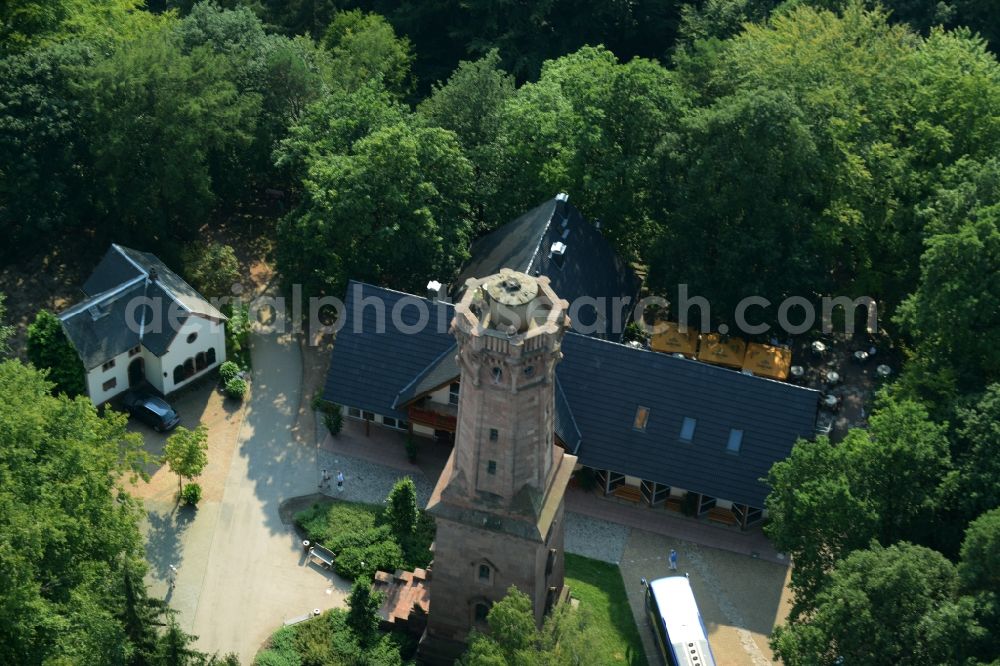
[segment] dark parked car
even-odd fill
[[[164,400],[154,395],[137,391],[129,391],[124,395],[123,404],[130,414],[160,432],[166,432],[176,427],[180,420],[175,410]]]

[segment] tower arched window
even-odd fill
[[[485,602],[480,602],[475,604],[474,611],[474,618],[477,623],[485,623],[490,610],[489,605]]]
[[[491,367],[491,374],[492,380],[494,384],[498,384],[501,382],[503,374],[502,368],[498,366]]]

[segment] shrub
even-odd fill
[[[377,634],[380,621],[379,609],[384,599],[384,594],[372,590],[372,583],[370,578],[364,577],[356,580],[348,597],[347,602],[349,608],[347,622],[363,645],[370,645]]]
[[[223,385],[225,385],[240,374],[240,369],[238,365],[231,361],[226,361],[220,365],[219,370],[220,379]]]
[[[326,413],[324,417],[324,423],[331,435],[336,436],[340,433],[343,427],[343,416],[339,408],[335,411]]]
[[[415,485],[411,477],[404,477],[396,482],[386,499],[387,518],[397,538],[402,538],[415,532],[418,514]]]
[[[311,508],[296,514],[295,521],[306,533],[308,538],[325,546],[336,552],[335,545],[339,540],[353,534],[359,534],[375,527],[377,508],[370,505],[338,502],[333,504],[325,505],[314,504]]]
[[[254,662],[254,666],[301,666],[302,662],[297,651],[296,631],[297,627],[284,627],[272,635],[268,643],[267,649],[258,654]]]
[[[250,323],[248,305],[235,306],[228,304],[223,307],[222,311],[228,318],[225,329],[227,353],[238,365],[247,368],[251,367],[251,361],[249,343]]]
[[[192,506],[196,506],[202,497],[202,487],[197,483],[188,483],[183,488],[181,495],[182,500],[188,505]]]
[[[183,271],[188,282],[206,298],[227,296],[231,294],[233,285],[238,283],[241,277],[239,263],[232,246],[210,242],[206,244],[200,243],[190,246],[183,254],[182,261]]]
[[[48,378],[56,384],[56,389],[65,393],[71,397],[82,394],[86,391],[86,383],[84,369],[78,355],[62,329],[62,325],[56,316],[45,310],[40,310],[27,331],[27,356],[37,369],[49,369]]]
[[[372,578],[377,570],[392,571],[402,567],[404,563],[403,553],[398,543],[390,539],[384,541],[372,543],[364,547],[352,547],[344,548],[338,555],[334,563],[335,570],[339,575],[352,580],[362,577]]]
[[[227,396],[241,400],[244,398],[248,388],[246,382],[242,379],[237,377],[230,380],[225,384],[224,390]]]

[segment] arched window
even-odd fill
[[[485,623],[490,609],[488,604],[484,602],[475,603],[474,612],[474,618],[477,623]]]
[[[491,370],[492,380],[494,384],[498,384],[501,382],[503,373],[501,368],[498,366],[494,366]]]
[[[195,357],[195,367],[197,371],[203,370],[207,365],[206,360],[206,356],[204,352],[198,352]]]
[[[491,577],[491,570],[490,566],[485,564],[480,564],[478,572],[478,577],[480,581],[484,582],[488,582]]]
[[[195,372],[195,368],[194,359],[190,358],[185,360],[184,365],[184,369],[185,379],[191,377]]]
[[[174,368],[173,375],[173,381],[175,385],[181,382],[185,379],[185,371],[183,365],[178,365]]]
[[[217,359],[215,347],[212,347],[207,350],[206,355],[206,361],[208,366],[215,364]]]

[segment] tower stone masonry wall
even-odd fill
[[[500,274],[468,282],[451,328],[458,344],[461,385],[455,446],[427,507],[437,524],[427,632],[421,642],[421,658],[430,663],[446,663],[464,649],[464,642],[472,628],[485,629],[481,612],[504,597],[512,584],[533,599],[536,623],[541,624],[544,614],[561,595],[564,581],[563,540],[563,498],[576,458],[565,453],[554,441],[555,366],[561,357],[561,339],[568,327],[567,304],[556,296],[544,277],[536,278],[504,269]]]

